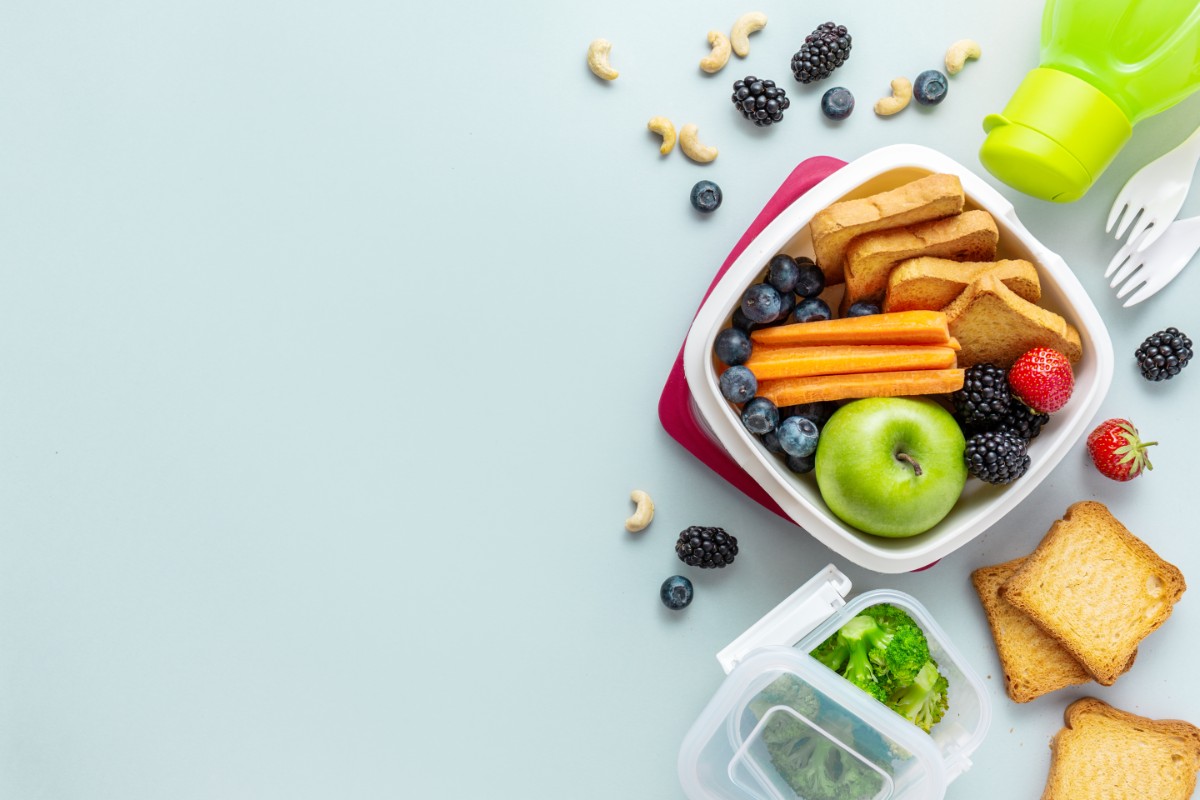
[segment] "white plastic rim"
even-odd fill
[[[778,504],[789,517],[827,547],[857,565],[882,573],[901,573],[925,567],[966,544],[999,521],[1041,483],[1081,437],[1100,406],[1112,381],[1114,360],[1111,340],[1094,304],[1064,260],[1041,244],[1019,221],[1011,204],[979,176],[941,153],[921,146],[902,143],[875,150],[839,169],[791,204],[751,241],[714,288],[693,321],[684,346],[684,372],[703,425],[712,431],[722,447]],[[811,242],[805,240],[807,224],[816,212],[853,193],[869,194],[897,186],[928,173],[955,174],[961,179],[968,206],[988,211],[997,220],[1002,257],[1026,258],[1037,266],[1042,286],[1042,305],[1059,312],[1080,331],[1084,355],[1075,370],[1075,390],[1069,402],[1030,444],[1031,466],[1024,476],[1008,486],[995,487],[972,479],[955,509],[933,529],[915,537],[895,539],[867,535],[843,523],[824,505],[812,476],[795,476],[744,428],[736,411],[720,394],[712,352],[716,335],[722,330],[745,289],[759,277],[771,257],[787,248],[794,255],[812,255]]]

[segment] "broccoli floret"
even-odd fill
[[[895,711],[927,732],[944,716],[948,706],[948,680],[940,674],[935,663],[931,659],[919,670],[914,681],[908,686],[894,690],[887,703]]]
[[[882,785],[881,777],[837,744],[809,727],[806,734],[788,743],[767,744],[769,755],[778,772],[799,796],[808,800],[866,800],[877,794]]]
[[[786,706],[811,719],[816,717],[818,709],[818,699],[812,688],[792,674],[784,674],[773,681],[751,700],[749,706],[756,718],[761,720],[770,708],[777,706]]]
[[[927,731],[945,714],[947,681],[939,674],[930,654],[927,637],[906,612],[892,604],[878,604],[865,609],[811,652],[813,657],[877,699],[892,707]],[[932,678],[925,672],[924,679],[930,685],[922,686],[923,670],[932,663]],[[940,678],[940,692],[934,687]],[[896,707],[903,700],[904,711]],[[922,710],[915,707],[923,704],[929,707]]]

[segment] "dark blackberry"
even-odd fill
[[[692,526],[680,533],[675,548],[678,558],[687,565],[702,568],[722,568],[733,562],[738,552],[737,539],[719,527]]]
[[[1021,402],[1013,402],[998,424],[996,430],[1005,430],[1015,434],[1028,441],[1038,436],[1042,427],[1050,420],[1050,415],[1034,411]]]
[[[832,22],[825,22],[809,34],[800,48],[792,57],[791,68],[796,81],[806,84],[821,80],[827,77],[848,59],[852,43],[852,39],[845,26],[839,26]]]
[[[950,395],[958,418],[963,427],[996,428],[1013,404],[1005,370],[992,364],[977,364],[965,370],[963,388]]]
[[[968,472],[983,481],[993,484],[1007,484],[1022,476],[1027,470],[1030,464],[1026,441],[1012,432],[1002,430],[979,433],[967,439],[964,457]]]
[[[748,76],[735,82],[733,86],[732,102],[746,119],[752,121],[756,126],[764,127],[781,121],[785,110],[791,106],[784,89],[777,87],[774,81]]]
[[[1134,352],[1142,374],[1147,379],[1153,381],[1169,380],[1179,373],[1188,363],[1192,357],[1192,341],[1173,326],[1149,336]]]

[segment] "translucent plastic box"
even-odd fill
[[[684,738],[677,766],[682,786],[690,800],[798,800],[799,796],[772,762],[763,739],[783,725],[799,730],[861,774],[866,800],[941,800],[950,782],[971,767],[971,755],[983,742],[990,724],[991,708],[983,683],[919,601],[898,591],[874,590],[845,601],[851,582],[830,564],[717,655],[727,677]],[[949,703],[945,716],[927,733],[807,654],[863,609],[885,602],[904,609],[927,635],[932,656],[949,683]],[[781,690],[803,698],[803,703],[773,700]]]

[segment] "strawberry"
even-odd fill
[[[1067,357],[1059,351],[1045,347],[1035,347],[1018,358],[1009,370],[1008,379],[1012,394],[1036,413],[1052,413],[1062,408],[1070,398],[1074,385],[1073,373]]]
[[[1135,427],[1127,419],[1107,419],[1089,434],[1087,441],[1088,452],[1093,462],[1102,474],[1111,479],[1119,481],[1127,481],[1140,475],[1144,470],[1153,468],[1144,450],[1158,442],[1142,442]]]

